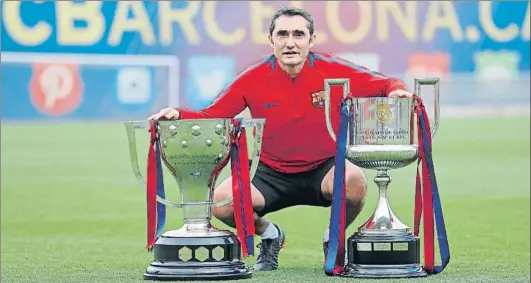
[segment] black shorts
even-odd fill
[[[314,169],[309,171],[297,173],[287,173],[279,172],[260,162],[252,183],[261,193],[265,200],[265,204],[264,209],[255,212],[261,217],[269,213],[274,212],[289,207],[301,205],[328,207],[331,205],[331,201],[325,199],[321,191],[321,183],[325,176],[335,164],[335,158],[331,158]]]

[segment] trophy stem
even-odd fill
[[[184,223],[185,225],[196,226],[206,226],[210,225],[210,219],[184,219]]]
[[[200,222],[209,223],[212,217],[211,214],[211,209],[210,205],[183,205],[182,211],[183,221],[186,223],[198,223]]]
[[[374,181],[377,185],[379,190],[379,198],[382,199],[387,199],[387,193],[388,185],[391,181],[391,179],[389,175],[388,174],[387,170],[378,170],[376,177],[375,176]]]
[[[386,236],[390,231],[408,233],[409,231],[409,227],[402,223],[394,214],[390,206],[387,194],[388,185],[392,181],[387,171],[388,170],[378,170],[374,181],[378,186],[379,192],[379,196],[376,209],[373,215],[365,224],[360,227],[359,232],[363,234],[370,234]]]

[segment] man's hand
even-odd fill
[[[177,110],[173,108],[164,108],[157,113],[152,115],[149,118],[148,116],[148,120],[175,120],[179,119],[180,115],[180,112]]]
[[[391,98],[409,98],[413,96],[413,94],[405,90],[402,90],[398,89],[400,90],[395,90],[388,94],[390,95],[387,95]]]

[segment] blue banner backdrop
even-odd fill
[[[177,2],[83,1],[2,1],[2,41],[2,119],[75,119],[142,118],[156,109],[168,105],[193,108],[203,108],[242,68],[271,52],[267,39],[270,18],[277,8],[286,4],[307,8],[314,16],[318,39],[317,50],[340,54],[346,58],[390,74],[419,74],[426,73],[448,76],[463,74],[488,77],[494,71],[510,78],[530,70],[530,4],[526,1],[517,2],[465,1],[454,2],[424,1],[362,1],[352,2],[326,1],[320,2],[288,1],[204,1]]]

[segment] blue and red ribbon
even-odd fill
[[[242,246],[243,256],[246,257],[250,255],[254,256],[254,236],[255,232],[254,221],[254,212],[252,203],[250,174],[246,134],[245,128],[241,126],[242,122],[242,118],[233,118],[234,132],[232,138],[230,153],[231,159],[232,185],[234,214],[237,232]]]
[[[414,95],[413,99],[416,103],[415,112],[417,116],[418,139],[419,149],[419,161],[417,169],[414,219],[414,234],[419,236],[420,220],[423,213],[423,219],[424,237],[423,241],[424,245],[424,269],[430,274],[434,274],[442,272],[450,261],[450,254],[449,247],[441,203],[437,183],[432,155],[432,149],[431,130],[427,113],[422,101],[418,96]],[[434,231],[436,227],[441,260],[441,265],[435,267],[435,246]],[[421,173],[418,167],[422,168]]]
[[[151,251],[156,241],[160,236],[164,228],[166,216],[166,210],[165,205],[157,201],[157,195],[163,198],[165,197],[162,166],[160,155],[160,140],[157,130],[159,121],[153,120],[150,123],[150,145],[148,154],[147,171],[147,193],[146,197],[147,201],[147,247],[149,251]]]
[[[325,271],[326,275],[336,275],[342,273],[344,269],[345,251],[346,208],[346,198],[345,161],[347,142],[347,135],[349,126],[352,122],[351,117],[353,117],[353,111],[350,111],[347,101],[351,97],[349,96],[341,101],[341,114],[339,132],[337,137],[334,175],[330,223],[329,228],[329,243],[327,256],[325,260]]]

